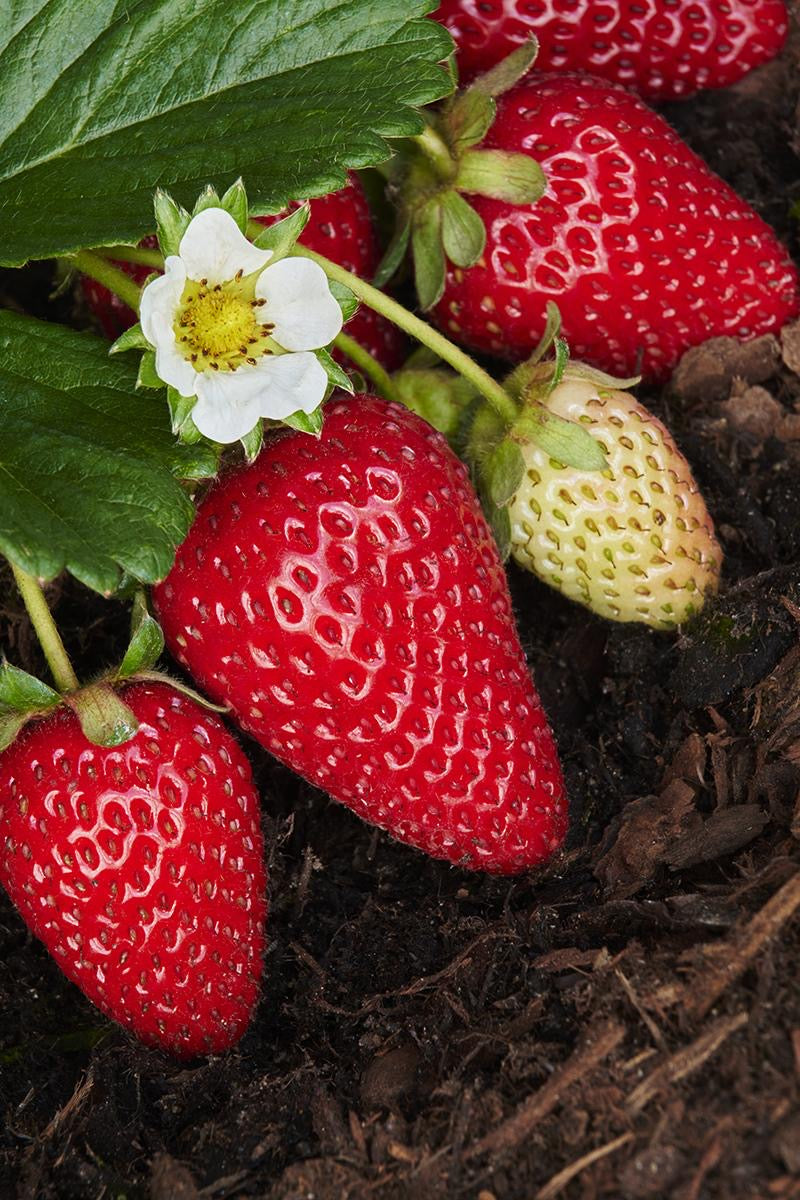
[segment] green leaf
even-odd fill
[[[59,703],[61,699],[59,693],[35,677],[4,660],[0,666],[0,706],[18,713],[26,713],[49,708]]]
[[[332,357],[326,349],[315,350],[316,357],[327,373],[329,383],[353,395],[354,388],[349,376],[343,369]]]
[[[477,395],[476,389],[468,380],[448,370],[405,365],[401,370],[393,373],[391,378],[396,397],[407,407],[418,414],[453,443],[459,431],[464,414]]]
[[[281,423],[296,430],[317,437],[321,434],[323,423],[323,406],[321,405],[309,415],[300,411],[284,419]]]
[[[417,215],[412,232],[412,248],[416,288],[420,305],[423,311],[433,307],[442,296],[445,282],[446,264],[442,242],[441,219],[441,208],[437,200],[432,200]]]
[[[162,389],[167,386],[158,375],[156,369],[156,359],[155,352],[149,349],[141,356],[136,382],[136,388]]]
[[[486,240],[486,230],[482,219],[467,201],[454,190],[448,190],[440,196],[442,241],[445,254],[456,266],[467,268],[475,264],[483,252]]]
[[[493,150],[470,150],[460,160],[455,182],[456,187],[462,191],[484,195],[516,205],[532,204],[539,200],[546,190],[547,178],[540,164],[526,154]]]
[[[254,244],[263,249],[273,251],[273,262],[284,257],[291,252],[309,220],[310,212],[310,206],[306,203],[285,217],[271,225],[264,228],[254,240]]]
[[[501,440],[493,449],[485,461],[483,470],[487,491],[492,502],[499,508],[507,506],[521,484],[525,471],[525,463],[519,444],[508,437]]]
[[[343,323],[345,323],[353,317],[359,308],[359,300],[350,289],[343,284],[329,279],[328,282],[329,289],[339,305],[342,312]]]
[[[51,578],[65,568],[90,587],[104,593],[113,592],[125,571],[144,582],[156,582],[170,569],[176,545],[186,537],[194,510],[178,480],[212,475],[217,467],[214,452],[206,443],[189,449],[174,442],[163,395],[135,389],[136,366],[122,357],[109,359],[106,341],[8,312],[0,312],[0,552],[37,578]]]
[[[153,667],[160,657],[164,648],[164,637],[159,623],[150,615],[146,613],[132,637],[122,662],[117,672],[117,679],[126,679],[141,670],[147,670]]]
[[[156,181],[188,207],[210,177],[225,189],[241,175],[247,180],[251,212],[276,212],[291,200],[328,193],[345,185],[347,168],[379,164],[391,156],[385,139],[415,136],[423,127],[417,108],[449,93],[452,83],[440,62],[452,51],[452,39],[438,22],[420,19],[431,9],[431,0],[191,0],[92,0],[14,0],[3,5],[0,26],[0,210],[4,211],[0,261],[10,266],[91,246],[136,242],[153,227],[152,190]],[[174,251],[175,222],[164,224],[167,250]]]
[[[113,354],[120,353],[131,350],[147,350],[151,349],[150,345],[142,332],[141,326],[138,322],[122,333],[113,343],[108,350],[108,354]]]
[[[178,255],[180,242],[191,220],[190,214],[183,208],[163,189],[157,188],[154,197],[154,208],[158,240],[160,249],[163,255]],[[0,196],[2,193],[2,185],[0,185]]]

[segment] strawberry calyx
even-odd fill
[[[528,360],[515,368],[503,381],[503,386],[517,405],[517,416],[513,422],[505,422],[485,404],[477,406],[466,440],[465,455],[474,475],[477,490],[503,556],[507,556],[511,546],[511,527],[507,509],[522,482],[525,472],[525,449],[533,443],[546,453],[555,464],[592,472],[605,472],[608,466],[604,450],[582,425],[558,415],[548,407],[548,399],[560,383],[570,379],[582,379],[603,388],[622,390],[639,383],[639,378],[618,379],[571,359],[566,341],[560,337],[560,313],[554,304],[548,302],[546,327],[539,343]],[[552,358],[544,358],[552,348]]]
[[[463,91],[456,93],[439,111],[430,115],[425,131],[402,146],[389,184],[398,206],[398,221],[393,238],[376,275],[375,284],[380,287],[392,277],[411,243],[418,300],[424,311],[436,305],[444,290],[447,261],[464,270],[481,260],[487,233],[483,221],[463,194],[479,194],[517,205],[532,204],[542,196],[547,182],[540,166],[526,154],[478,148],[497,115],[495,98],[513,86],[532,66],[539,46],[534,37]]]

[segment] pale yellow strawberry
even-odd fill
[[[687,462],[664,425],[625,391],[601,387],[585,378],[570,376],[570,369],[545,402],[549,410],[564,418],[581,422],[603,448],[610,468],[601,474],[562,466],[531,442],[521,445],[526,473],[510,504],[511,554],[518,563],[571,598],[612,620],[642,622],[659,629],[671,629],[700,609],[707,594],[716,590],[722,557],[711,520]]]

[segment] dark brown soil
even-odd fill
[[[597,1198],[703,1200],[800,1197],[800,381],[800,329],[747,352],[721,344],[686,362],[672,390],[647,398],[672,426],[708,495],[727,555],[723,595],[678,642],[644,629],[605,625],[517,572],[512,580],[523,639],[560,742],[573,806],[568,849],[543,875],[504,881],[462,873],[398,846],[249,747],[263,793],[271,880],[270,946],[259,1013],[239,1048],[223,1058],[182,1066],[143,1048],[97,1015],[0,897],[0,1196],[25,1200],[183,1200],[260,1197],[270,1200],[593,1200]],[[796,238],[787,207],[800,197],[798,42],[781,60],[733,89],[668,109],[683,135],[789,239]],[[123,637],[125,612],[62,580],[51,595],[84,675],[103,665]],[[38,659],[24,619],[4,586],[0,639],[10,658],[35,668]],[[74,316],[70,296],[47,305],[48,276],[30,277],[41,315]]]

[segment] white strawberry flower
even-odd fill
[[[322,402],[328,383],[327,373],[313,352],[328,345],[341,330],[343,316],[322,269],[309,259],[288,257],[268,265],[274,252],[258,248],[246,239],[233,217],[222,208],[208,207],[193,217],[180,241],[178,254],[166,256],[164,274],[151,281],[142,292],[140,314],[142,332],[154,349],[157,376],[185,397],[198,397],[190,414],[199,432],[220,443],[232,443],[250,433],[262,417],[280,420],[300,411],[311,414]]]

